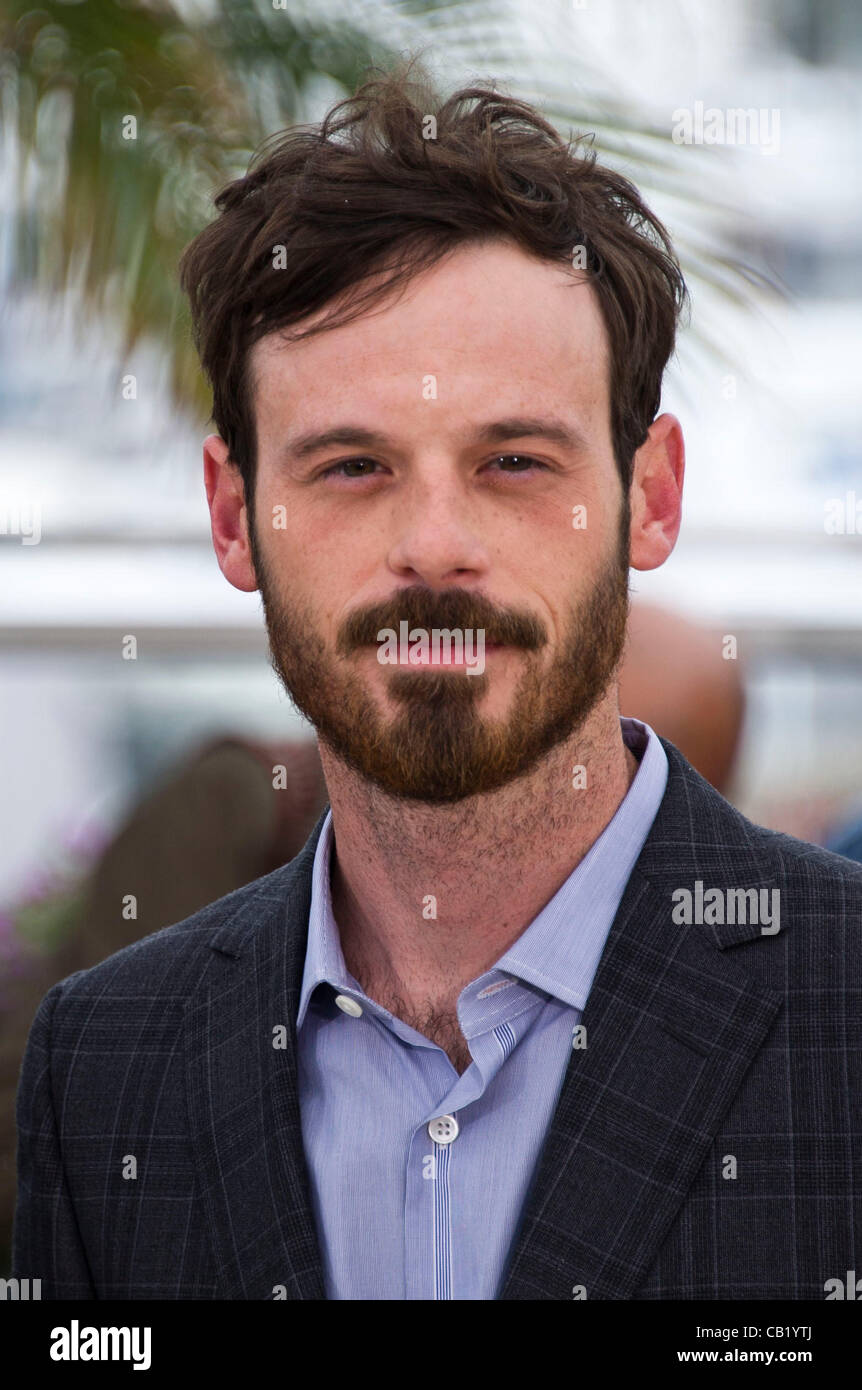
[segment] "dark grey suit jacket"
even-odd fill
[[[862,867],[812,845],[753,825],[706,783],[672,744],[662,739],[670,763],[667,791],[621,901],[584,1013],[587,1047],[574,1049],[499,1290],[499,1299],[825,1299],[828,1282],[862,1265]],[[218,1299],[326,1298],[301,1135],[297,1085],[295,1021],[303,969],[317,824],[304,849],[293,862],[54,986],[43,999],[31,1029],[18,1092],[19,1172],[13,1275],[42,1279],[43,1298]],[[758,922],[679,925],[674,919],[674,890],[779,889],[781,931],[772,935]],[[272,1047],[273,1027],[288,1025],[287,1051]]]

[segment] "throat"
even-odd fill
[[[427,1003],[417,1007],[409,1005],[399,996],[372,990],[363,985],[366,994],[402,1022],[441,1048],[446,1054],[459,1076],[470,1066],[472,1059],[468,1043],[461,1030],[456,1008],[451,1005],[440,1007]]]

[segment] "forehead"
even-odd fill
[[[421,382],[435,378],[438,402],[476,406],[476,391],[515,406],[540,400],[559,407],[562,393],[583,414],[607,419],[609,346],[597,294],[581,273],[564,264],[539,260],[504,239],[460,246],[346,324],[313,335],[300,342],[287,342],[278,331],[262,337],[250,351],[250,376],[259,426],[264,432],[269,418],[280,424],[286,404],[293,413],[300,405],[390,404],[403,396],[423,402]],[[334,300],[294,327],[309,328],[340,305]]]

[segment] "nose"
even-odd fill
[[[436,588],[483,577],[488,573],[490,562],[489,552],[479,533],[477,520],[463,488],[455,478],[439,478],[410,484],[409,490],[401,494],[392,522],[393,538],[386,558],[390,571],[401,580]]]

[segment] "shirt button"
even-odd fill
[[[459,1132],[459,1125],[454,1115],[443,1115],[432,1120],[428,1125],[428,1133],[432,1140],[439,1144],[445,1145],[451,1143],[457,1136]]]
[[[339,993],[335,998],[335,1003],[342,1011],[351,1016],[356,1017],[362,1016],[363,1008],[357,1001],[350,997]]]

